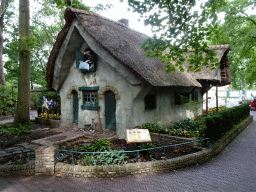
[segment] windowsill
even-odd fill
[[[80,69],[81,73],[87,73],[92,72],[96,72],[96,71],[95,67],[93,67],[88,70],[84,69]]]
[[[97,110],[97,111],[101,108],[97,105],[99,104],[84,104],[80,107],[84,110]]]

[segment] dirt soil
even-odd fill
[[[47,137],[58,134],[62,133],[61,132],[54,130],[49,129],[48,126],[39,124],[33,124],[31,128],[32,132],[29,134],[19,136],[0,136],[0,149],[4,150],[5,149],[12,147],[16,147],[18,144],[27,143],[31,143],[31,141]]]
[[[155,160],[162,160],[166,158],[167,159],[177,157],[188,154],[193,153],[200,151],[199,148],[195,148],[190,145],[181,145],[183,146],[178,146],[165,148],[165,150],[161,148],[160,149],[156,149],[149,151],[143,151],[139,153],[139,157],[138,158],[137,153],[126,153],[129,154],[126,163],[144,162]],[[90,137],[82,137],[75,140],[60,144],[59,145],[59,149],[63,149],[76,151],[80,151],[80,147],[84,145],[90,145],[91,143],[92,138]],[[139,149],[139,144],[134,143],[128,144],[127,145],[126,140],[122,139],[115,138],[111,138],[110,140],[112,144],[111,143],[111,148],[115,150],[119,150],[122,149],[126,151],[131,151]],[[83,161],[84,155],[82,154],[75,154],[74,152],[74,156],[75,164],[82,165],[83,165]],[[72,160],[71,153],[64,153],[64,159],[62,162],[70,164],[72,164]],[[176,144],[174,143],[169,143],[172,144]],[[160,145],[155,144],[158,146]]]

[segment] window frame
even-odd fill
[[[79,91],[82,91],[82,100],[83,104],[81,106],[82,109],[85,110],[98,110],[101,108],[98,105],[98,93],[99,87],[97,86],[93,87],[79,87]],[[86,103],[85,100],[86,95],[89,96],[90,103]],[[96,103],[91,103],[94,101],[91,101],[92,99],[93,97],[96,100]],[[92,95],[93,95],[95,96],[92,97]]]
[[[93,56],[93,67],[91,68],[88,69],[90,70],[80,69],[81,73],[85,73],[96,72],[97,64],[97,55],[89,48],[88,48],[84,51],[87,52],[85,51],[90,51],[92,56]],[[80,61],[85,61],[85,54],[78,50],[76,52],[76,68],[79,69]]]
[[[190,98],[190,94],[188,93],[181,93],[175,92],[174,99],[175,106],[176,105],[182,105],[188,103],[189,103]],[[181,99],[180,95],[187,97],[188,101],[185,103],[181,103],[180,99]]]

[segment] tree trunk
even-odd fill
[[[1,4],[0,17],[0,85],[5,85],[6,83],[4,74],[3,59],[3,41],[4,43],[3,36],[3,28],[4,22],[3,24],[5,11],[8,3],[8,0],[2,0]]]
[[[20,64],[19,69],[19,73],[18,94],[17,107],[16,109],[14,123],[16,125],[19,123],[24,124],[28,123],[30,120],[30,108],[29,104],[30,98],[30,47],[28,41],[30,36],[29,29],[29,0],[20,0],[19,3],[19,28],[21,37],[20,52],[19,60]]]

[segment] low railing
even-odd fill
[[[174,147],[183,145],[192,144],[198,142],[198,143],[201,142],[205,141],[206,142],[205,145],[207,147],[211,147],[212,145],[210,138],[206,138],[202,139],[189,142],[182,143],[169,145],[157,147],[152,148],[144,149],[129,151],[123,151],[125,150],[117,151],[97,152],[84,152],[68,150],[60,149],[56,151],[56,158],[59,162],[60,161],[64,160],[64,154],[59,152],[67,152],[71,153],[72,161],[73,166],[74,164],[74,154],[98,154],[115,153],[122,153],[122,166],[124,163],[124,157],[126,153],[131,153],[136,154],[137,158],[137,162],[140,162],[140,152],[145,151],[153,150],[158,149],[162,149],[163,151],[164,156],[163,159],[166,160],[167,158],[166,149],[169,147]],[[202,144],[200,147],[200,150],[202,150]]]
[[[0,150],[0,151],[4,151],[8,153],[8,154],[11,153],[10,155],[16,155],[20,154],[16,152],[21,151],[21,159],[20,164],[23,165],[26,161],[25,162],[26,158],[25,154],[29,153],[28,156],[29,159],[31,160],[35,160],[35,152],[34,154],[35,149],[31,148],[23,148],[21,149],[10,149]],[[0,159],[6,157],[7,159],[9,155],[4,156],[4,155],[0,157]]]

